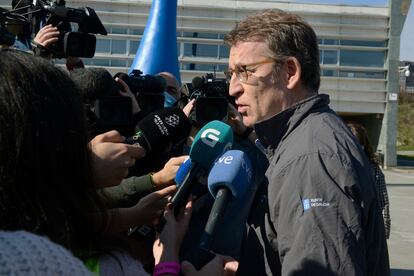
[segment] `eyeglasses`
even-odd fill
[[[268,58],[266,60],[254,63],[242,65],[238,65],[235,69],[230,69],[225,71],[224,73],[228,81],[230,81],[232,77],[233,73],[236,74],[237,79],[242,82],[245,83],[249,83],[249,79],[252,80],[253,74],[257,68],[261,65],[267,64],[269,63],[273,63],[277,62],[273,59]]]

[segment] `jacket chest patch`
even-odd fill
[[[303,207],[304,211],[307,211],[311,209],[311,208],[322,207],[328,207],[330,206],[330,202],[325,201],[321,198],[313,198],[309,199],[303,199],[302,202]]]

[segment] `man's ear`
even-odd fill
[[[302,73],[301,68],[301,66],[297,58],[293,57],[290,57],[286,59],[285,63],[288,80],[287,78],[287,88],[291,90],[298,86],[300,83]]]

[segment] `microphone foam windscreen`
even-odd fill
[[[230,126],[218,120],[214,120],[205,125],[196,135],[190,151],[189,155],[192,161],[199,163],[204,169],[209,170],[215,160],[219,156],[224,152],[232,147],[233,141],[233,132]]]
[[[188,174],[192,167],[192,163],[190,158],[187,158],[186,161],[181,164],[176,174],[175,178],[175,182],[177,186],[180,186],[183,182],[185,178],[186,175]]]
[[[231,190],[232,194],[235,198],[240,197],[245,193],[249,186],[252,181],[252,167],[251,163],[249,159],[245,153],[239,150],[229,150],[219,157],[216,161],[209,174],[208,179],[208,188],[211,194],[215,197],[217,193],[220,188],[226,187]]]
[[[151,151],[164,151],[169,143],[176,143],[184,139],[188,136],[191,126],[190,121],[181,109],[177,107],[171,108],[164,108],[151,113],[142,119],[138,124],[137,129],[145,138]]]

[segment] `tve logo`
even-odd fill
[[[233,156],[222,156],[218,159],[218,163],[227,164],[225,165],[230,165],[234,159]]]
[[[219,136],[221,133],[221,132],[215,129],[206,129],[201,135],[201,141],[212,148],[214,148],[216,144],[219,140]]]

